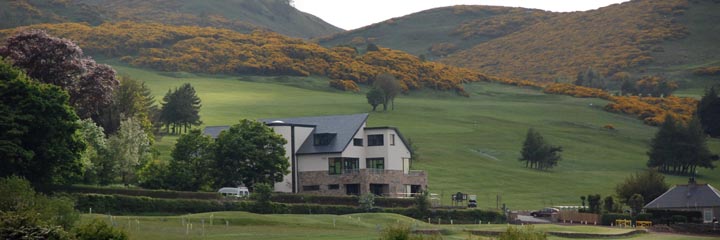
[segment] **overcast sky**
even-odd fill
[[[341,28],[348,30],[359,28],[368,25],[386,20],[394,17],[398,17],[428,9],[446,6],[459,5],[489,5],[533,8],[559,12],[580,11],[595,9],[616,3],[626,2],[622,0],[294,0],[294,6],[301,11],[309,13],[321,18],[327,22]]]

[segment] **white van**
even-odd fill
[[[250,193],[247,187],[239,187],[235,188],[231,187],[224,187],[220,189],[217,191],[226,197],[246,198],[249,197]]]

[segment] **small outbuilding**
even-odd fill
[[[716,220],[720,213],[720,192],[712,186],[708,184],[699,184],[695,182],[694,178],[691,178],[688,184],[676,185],[660,196],[643,207],[648,211],[657,212],[695,212],[702,216],[702,223],[711,223]]]

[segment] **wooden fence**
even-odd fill
[[[599,214],[587,213],[582,213],[575,211],[561,211],[558,215],[558,222],[571,223],[587,224],[592,225],[596,225],[601,224],[601,219]]]

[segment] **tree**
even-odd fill
[[[70,96],[70,103],[81,118],[92,118],[97,121],[99,110],[109,105],[111,101],[112,92],[118,84],[115,74],[115,70],[108,65],[98,64],[90,58],[85,56],[82,50],[70,40],[53,37],[41,30],[27,30],[7,39],[4,46],[0,46],[0,55],[12,61],[13,65],[26,71],[29,76],[42,82],[55,85],[67,91]]]
[[[606,83],[604,78],[591,67],[589,67],[584,71],[578,72],[576,79],[574,83],[575,85],[601,89],[605,88]]]
[[[716,87],[710,87],[712,88],[706,89],[705,94],[700,101],[697,106],[697,114],[702,125],[703,129],[706,133],[712,137],[716,138],[720,137],[720,99],[718,96],[718,92]]]
[[[102,127],[99,126],[90,119],[79,121],[81,127],[79,131],[82,139],[86,142],[87,146],[86,150],[82,152],[81,157],[83,182],[85,183],[94,184],[99,183],[101,178],[103,178],[113,171],[113,163],[108,161],[107,154],[107,139]]]
[[[366,95],[367,100],[368,102],[372,107],[372,111],[375,111],[378,105],[383,103],[385,98],[383,91],[376,87],[373,87]]]
[[[664,176],[655,169],[651,169],[630,176],[621,183],[616,186],[616,193],[621,203],[629,204],[630,198],[635,194],[641,194],[645,200],[651,201],[658,197],[668,190],[668,186],[664,180]]]
[[[283,137],[273,132],[273,130],[262,123],[256,121],[246,120],[241,120],[239,124],[235,124],[228,129],[220,133],[216,139],[213,149],[214,157],[214,164],[216,180],[216,186],[236,186],[243,184],[251,188],[255,183],[272,183],[281,181],[286,174],[289,173],[289,162],[285,154],[285,150],[284,146],[287,142]]]
[[[184,132],[187,132],[189,126],[196,126],[201,124],[199,113],[201,106],[201,100],[197,95],[194,88],[189,83],[185,83],[180,88],[176,88],[174,92],[169,90],[163,99],[162,108],[160,112],[160,120],[164,123],[169,132],[172,125],[172,133],[181,132],[184,126]],[[175,129],[179,127],[181,129]]]
[[[602,200],[601,199],[601,195],[597,194],[591,194],[587,196],[588,209],[590,213],[600,213]]]
[[[518,160],[526,162],[526,167],[534,168],[542,170],[551,168],[557,165],[558,161],[561,160],[560,152],[562,152],[562,148],[558,146],[553,146],[545,142],[544,138],[540,134],[532,128],[530,128],[527,133],[521,152],[521,158]]]
[[[172,159],[169,164],[169,170],[172,174],[166,181],[170,189],[189,191],[197,191],[201,189],[209,189],[211,182],[211,169],[212,139],[208,136],[204,135],[200,130],[196,129],[186,134],[182,135],[177,141],[171,155]]]
[[[150,143],[148,138],[138,121],[132,118],[128,118],[128,119],[121,121],[119,131],[108,139],[108,157],[117,164],[117,169],[123,184],[128,185],[133,179],[137,170],[142,166],[143,166],[150,154]]]
[[[150,90],[144,82],[125,76],[120,76],[120,86],[115,91],[110,106],[101,111],[100,122],[107,128],[106,133],[111,134],[116,132],[119,127],[120,121],[130,118],[134,118],[138,120],[148,136],[152,141],[154,137],[153,121],[157,121],[157,116],[159,112],[155,99]]]
[[[367,193],[360,196],[360,197],[358,201],[360,209],[364,210],[365,212],[369,212],[374,208],[375,200],[375,194],[371,193]]]
[[[603,203],[603,209],[607,212],[614,212],[615,210],[615,204],[614,199],[612,196],[608,196],[604,198]]]
[[[383,109],[385,111],[387,111],[387,106],[392,102],[392,110],[394,110],[394,100],[396,96],[400,93],[402,89],[398,80],[392,75],[388,73],[384,73],[379,75],[378,75],[373,83],[373,86],[379,88],[382,92],[384,96]]]
[[[648,167],[657,167],[662,172],[680,174],[694,174],[697,167],[709,168],[712,169],[715,167],[712,162],[718,158],[709,151],[706,141],[706,137],[696,116],[686,126],[681,123],[676,122],[671,115],[667,115],[665,121],[651,141],[650,148],[647,154],[649,158],[647,164]]]
[[[620,88],[621,90],[621,94],[624,95],[633,95],[637,93],[637,91],[635,87],[635,84],[628,79],[624,79]]]
[[[633,216],[637,216],[645,205],[645,198],[640,194],[633,194],[628,200],[628,204],[632,210],[632,214]]]
[[[30,79],[18,69],[0,59],[0,116],[0,160],[3,164],[0,168],[0,177],[15,175],[24,177],[35,184],[65,183],[80,176],[81,170],[80,157],[86,146],[78,134],[80,127],[77,116],[68,103],[68,94],[58,87],[48,84],[39,83]]]
[[[372,43],[368,43],[366,47],[366,52],[376,51],[380,51],[379,47],[376,44]]]

